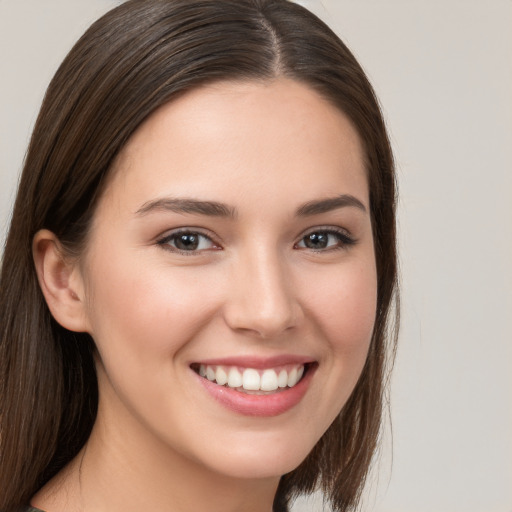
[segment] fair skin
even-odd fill
[[[139,128],[119,156],[96,211],[85,254],[77,262],[64,257],[56,237],[48,231],[39,231],[34,240],[34,256],[41,286],[54,317],[67,329],[90,332],[97,347],[97,368],[100,399],[97,420],[88,443],[74,461],[34,497],[32,504],[49,512],[141,512],[237,511],[270,512],[280,476],[297,467],[336,417],[353,390],[365,362],[374,323],[376,303],[376,274],[366,175],[359,137],[346,117],[310,88],[282,77],[271,82],[219,83],[194,90],[159,109]],[[275,379],[283,370],[293,380],[276,389],[253,391],[219,384],[199,374],[202,366],[222,382],[219,372],[251,370],[276,388]],[[290,374],[305,371],[297,385]]]

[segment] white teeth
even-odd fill
[[[284,388],[287,387],[288,383],[288,373],[284,369],[280,371],[278,378],[278,385],[280,388]]]
[[[228,376],[225,370],[220,366],[218,366],[216,372],[216,379],[217,384],[221,385],[225,385],[228,381]]]
[[[241,373],[235,368],[234,367],[229,370],[228,377],[228,383],[227,383],[230,388],[236,388],[241,387],[243,382]]]
[[[211,381],[214,381],[215,379],[216,373],[213,369],[212,367],[208,366],[206,368],[206,378]]]
[[[288,380],[287,385],[290,387],[294,387],[297,382],[297,369],[295,368],[293,368],[289,374],[288,376]]]
[[[275,391],[281,388],[293,387],[299,382],[304,373],[304,365],[289,365],[285,368],[278,370],[272,369],[258,370],[250,368],[246,368],[242,370],[235,367],[230,367],[218,365],[213,366],[201,364],[197,370],[200,376],[205,378],[222,386],[227,386],[238,390],[270,392]]]
[[[259,374],[257,370],[251,369],[245,369],[243,373],[243,385],[242,385],[245,390],[259,390],[261,381]]]
[[[264,371],[261,377],[260,389],[264,391],[275,391],[278,387],[278,380],[276,372],[272,368]]]

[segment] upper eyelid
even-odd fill
[[[305,229],[298,237],[298,240],[300,240],[309,234],[317,232],[322,232],[342,234],[349,238],[354,239],[353,234],[347,229],[340,226],[325,225],[323,226],[317,226]]]
[[[197,235],[203,236],[209,239],[214,243],[218,243],[219,237],[210,231],[204,228],[194,227],[189,227],[187,226],[164,231],[163,233],[155,237],[157,242],[168,239],[170,239],[175,236],[186,233],[199,234]]]

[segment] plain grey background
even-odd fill
[[[399,214],[403,309],[399,351],[392,386],[393,447],[389,425],[384,436],[381,460],[370,478],[364,509],[379,512],[512,512],[512,0],[305,0],[301,2],[325,19],[350,47],[365,68],[382,102],[395,150],[399,174],[401,198]],[[92,21],[119,2],[114,0],[0,0],[0,240],[4,239],[18,177],[30,133],[47,84],[70,47]],[[297,503],[296,511],[322,510],[318,500]]]

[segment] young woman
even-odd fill
[[[304,8],[284,0],[129,0],[96,22],[72,49],[49,86],[29,147],[5,249],[0,284],[0,511],[11,512],[31,506],[47,512],[104,511],[286,511],[293,497],[320,488],[335,511],[348,511],[356,507],[379,435],[387,360],[394,350],[389,327],[396,282],[394,167],[388,139],[375,95],[358,63],[334,33]]]

